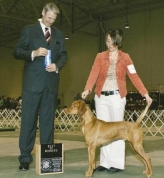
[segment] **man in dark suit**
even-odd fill
[[[60,69],[64,66],[67,60],[67,55],[64,42],[64,38],[62,32],[58,29],[52,26],[59,12],[58,7],[53,3],[47,3],[43,8],[42,17],[37,24],[26,26],[22,31],[18,42],[14,50],[13,55],[17,59],[25,60],[24,72],[22,90],[22,112],[21,127],[19,141],[20,153],[19,160],[20,164],[19,169],[22,170],[28,170],[31,162],[32,158],[31,152],[34,146],[36,136],[37,122],[39,116],[40,136],[40,144],[53,144],[54,138],[54,119],[57,102],[57,97],[59,81],[59,73]],[[51,52],[51,63],[45,67],[45,57],[48,53],[49,49]],[[49,38],[45,37],[45,33],[49,33]],[[45,32],[45,27],[47,31]]]

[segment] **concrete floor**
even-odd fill
[[[43,178],[85,178],[85,172],[88,166],[88,157],[87,150],[83,135],[81,133],[65,132],[55,131],[55,139],[54,143],[64,143],[64,172],[60,174],[40,175],[36,174],[35,159],[35,148],[33,151],[34,160],[30,166],[30,171],[19,171],[18,167],[19,167],[18,157],[19,153],[18,143],[19,129],[14,131],[6,131],[0,132],[0,178],[37,178],[41,176]],[[146,152],[152,160],[153,170],[153,178],[164,178],[164,137],[158,137],[146,136],[143,141],[143,145]],[[127,142],[126,144],[126,167],[124,171],[113,174],[110,174],[106,172],[95,172],[93,177],[98,178],[120,178],[118,177],[125,178],[146,178],[146,176],[142,174],[144,167],[143,163],[139,159],[139,158],[136,154],[131,148]],[[96,153],[97,160],[99,160],[99,147]],[[36,143],[38,143],[39,131],[38,129]],[[97,165],[99,165],[99,161],[97,161]]]

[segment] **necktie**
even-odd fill
[[[48,44],[49,46],[50,40],[50,34],[48,28],[46,26],[45,31],[45,37]]]

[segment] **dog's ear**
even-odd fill
[[[87,109],[86,108],[86,103],[84,101],[80,100],[79,101],[79,106],[78,111],[78,115],[81,116],[85,113]]]

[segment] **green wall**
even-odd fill
[[[164,84],[163,70],[164,64],[163,54],[164,52],[164,23],[162,18],[164,15],[163,9],[160,9],[149,12],[142,12],[138,14],[130,15],[128,17],[130,28],[126,29],[124,28],[125,22],[125,17],[121,17],[116,19],[109,20],[104,22],[104,30],[106,31],[110,28],[114,27],[118,27],[122,29],[124,33],[124,38],[122,51],[128,52],[134,62],[137,71],[143,82],[148,90],[159,90],[159,86]],[[73,34],[69,34],[70,38],[69,40],[66,40],[66,44],[68,55],[68,61],[65,67],[61,70],[60,75],[60,81],[59,96],[62,105],[70,105],[77,93],[81,93],[85,86],[86,81],[90,71],[96,55],[99,51],[100,47],[99,35],[99,23],[93,22]],[[17,97],[21,95],[22,73],[24,61],[15,60],[12,55],[13,48],[8,48],[0,47],[0,53],[1,57],[0,62],[0,96],[3,95],[13,97]],[[128,79],[127,80],[128,91],[136,91],[136,90]],[[93,98],[94,94],[93,92],[88,98],[89,99]],[[16,41],[11,44],[15,46]]]

